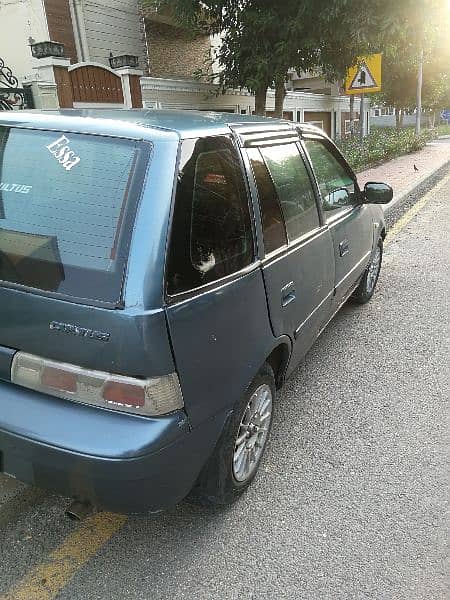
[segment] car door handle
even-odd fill
[[[293,282],[290,282],[281,289],[281,299],[282,307],[286,307],[296,299],[296,293]]]
[[[345,239],[339,243],[339,251],[341,258],[349,252],[350,244],[349,240]]]

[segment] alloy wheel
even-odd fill
[[[244,482],[252,476],[257,468],[263,452],[268,436],[272,415],[272,391],[269,385],[264,383],[257,388],[252,395],[247,405],[236,436],[233,458],[233,474],[235,479],[239,482]]]
[[[379,246],[377,247],[368,270],[366,282],[366,290],[369,295],[373,290],[377,281],[381,265],[381,250]]]

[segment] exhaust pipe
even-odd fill
[[[65,511],[65,515],[70,519],[76,521],[80,521],[84,519],[93,513],[95,509],[90,502],[86,501],[86,502],[75,500],[70,505]]]

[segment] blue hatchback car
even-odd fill
[[[392,200],[391,187],[369,182],[361,192],[354,174],[333,143],[318,129],[281,120],[188,111],[75,111],[1,113],[0,117],[0,470],[19,479],[101,507],[123,512],[161,510],[190,495],[202,503],[226,504],[237,498],[253,480],[269,437],[276,394],[336,311],[351,297],[362,304],[371,298],[380,272],[385,225],[379,204]]]

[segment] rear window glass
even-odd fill
[[[65,296],[115,303],[119,303],[128,242],[130,225],[139,191],[135,175],[139,152],[137,143],[129,140],[86,135],[0,127],[0,280]]]

